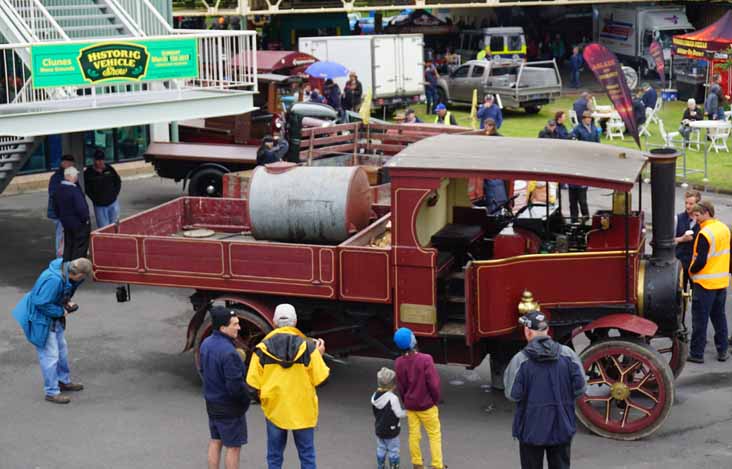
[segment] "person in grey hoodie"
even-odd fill
[[[704,113],[712,120],[724,120],[724,111],[723,106],[721,103],[721,87],[717,84],[713,84],[710,89],[704,104]]]
[[[575,410],[575,400],[585,393],[587,380],[581,361],[573,350],[552,340],[548,333],[549,326],[546,317],[539,311],[533,311],[519,318],[528,345],[513,357],[504,374],[505,395],[508,399],[517,403],[513,424],[513,437],[519,439],[521,469],[542,469],[545,452],[549,469],[569,469],[571,442],[576,431]]]
[[[387,455],[389,460],[390,469],[399,469],[400,465],[400,419],[406,417],[406,412],[402,407],[398,397],[394,392],[396,375],[394,371],[383,366],[377,373],[377,391],[372,395],[371,402],[375,420],[375,430],[377,441],[377,469],[385,469]]]

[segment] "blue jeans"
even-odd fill
[[[426,104],[426,113],[430,114],[434,113],[434,107],[437,105],[438,95],[436,87],[431,85],[425,86]]]
[[[68,351],[63,328],[56,320],[55,331],[50,331],[44,348],[36,347],[44,382],[44,391],[47,396],[54,396],[60,394],[59,381],[67,384],[71,382],[68,361]]]
[[[64,231],[63,226],[60,220],[55,218],[50,218],[50,220],[54,222],[55,226],[55,257],[62,257],[64,249]]]
[[[276,426],[267,419],[267,459],[268,469],[282,469],[283,461],[283,455],[287,440],[287,434],[288,430],[282,429]],[[301,469],[316,469],[316,457],[314,445],[314,428],[306,428],[308,429],[292,430],[293,435],[300,461],[300,465]]]
[[[703,358],[706,344],[707,330],[707,326],[710,318],[715,331],[714,340],[717,352],[723,353],[728,350],[728,330],[725,312],[726,289],[708,290],[695,283],[693,286],[692,307],[692,336],[690,346],[690,355],[696,358]]]
[[[387,439],[377,438],[377,449],[376,447],[377,460],[383,460],[387,455],[390,461],[399,460],[400,456],[400,440],[398,436],[393,438]]]
[[[94,206],[95,217],[96,217],[97,228],[101,228],[106,226],[117,222],[119,217],[119,203],[116,199],[116,201],[109,205],[105,206]]]
[[[580,70],[578,69],[576,70],[571,70],[571,86],[577,88],[581,87],[580,86]]]

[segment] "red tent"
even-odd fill
[[[732,82],[730,75],[732,69],[728,70],[719,69],[718,65],[727,62],[728,58],[727,50],[732,46],[732,11],[728,11],[719,20],[703,29],[689,33],[673,36],[672,43],[672,50],[675,55],[709,62],[713,71],[722,74],[722,85],[727,94],[730,94],[730,86]]]

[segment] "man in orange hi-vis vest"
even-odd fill
[[[700,230],[694,241],[692,261],[688,271],[693,285],[692,310],[692,336],[688,361],[703,364],[707,325],[710,319],[715,331],[714,339],[718,361],[726,361],[728,356],[727,322],[725,312],[726,291],[729,285],[730,265],[730,230],[726,225],[714,218],[715,212],[714,207],[709,201],[702,201],[693,206],[691,214],[700,226]]]

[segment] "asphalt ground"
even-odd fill
[[[0,469],[204,468],[208,429],[199,380],[190,353],[182,354],[185,330],[191,315],[188,290],[132,287],[132,302],[117,304],[113,285],[86,282],[74,298],[82,307],[69,321],[67,334],[73,379],[85,383],[85,391],[72,395],[72,404],[63,407],[45,402],[35,350],[25,339],[9,312],[51,260],[53,248],[53,225],[45,218],[46,194],[41,192],[0,198],[2,257],[0,267],[0,406]],[[623,442],[596,437],[581,427],[572,447],[574,468],[732,468],[732,361],[717,363],[710,343],[704,365],[688,364],[676,386],[676,402],[666,423],[656,434],[640,442]],[[518,445],[511,437],[512,406],[499,392],[491,391],[486,363],[471,374],[456,366],[440,366],[445,401],[441,408],[445,460],[451,469],[518,468]],[[346,365],[331,363],[331,379],[320,391],[320,417],[316,438],[319,466],[325,469],[365,469],[375,467],[373,419],[369,402],[378,368],[391,365],[387,360],[350,358]],[[182,194],[180,187],[155,177],[123,182],[122,212],[125,217]],[[265,468],[266,440],[264,422],[260,408],[254,405],[248,413],[249,443],[242,451],[242,468]],[[732,198],[709,195],[723,221],[732,222]],[[609,207],[606,191],[590,190],[591,205]],[[409,469],[406,424],[401,435],[403,466]],[[285,468],[299,468],[291,441],[286,456]],[[682,190],[677,190],[676,208],[682,210]],[[643,197],[650,211],[650,197]]]

